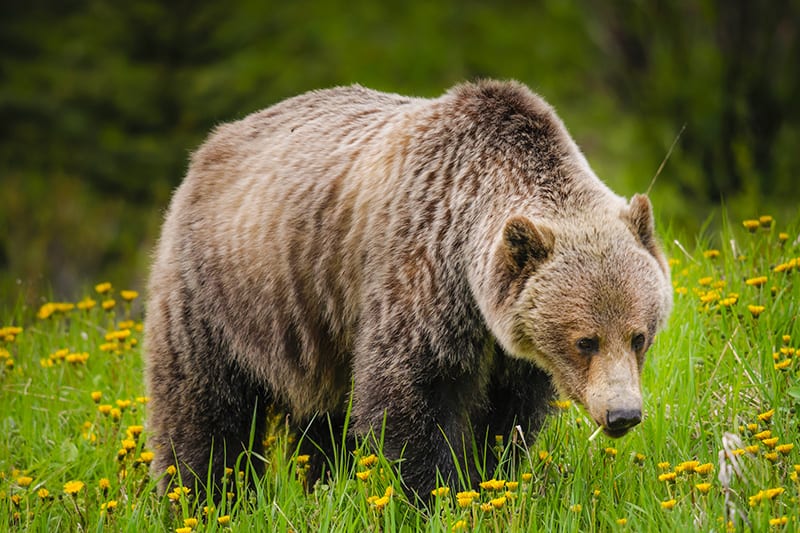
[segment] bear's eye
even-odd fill
[[[576,344],[579,351],[586,355],[591,355],[597,353],[599,350],[599,339],[596,337],[586,337],[578,340]]]
[[[634,352],[640,352],[644,347],[646,338],[644,334],[639,333],[639,334],[634,335],[631,341],[631,345]]]

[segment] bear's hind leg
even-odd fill
[[[255,474],[263,473],[263,464],[254,454],[262,455],[269,394],[238,366],[227,347],[202,319],[196,327],[186,327],[187,322],[171,325],[172,329],[158,328],[148,340],[148,376],[150,396],[148,426],[152,448],[156,455],[151,467],[153,477],[164,476],[159,483],[162,492],[179,485],[197,489],[197,498],[203,498],[206,490],[219,497],[219,490],[232,491],[235,485],[233,478],[226,479],[225,468],[237,468],[237,461],[243,452],[248,452]],[[178,466],[179,472],[174,477],[164,473],[170,465]],[[240,462],[238,469],[248,471],[246,463]]]

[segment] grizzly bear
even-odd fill
[[[155,454],[154,475],[177,464],[184,484],[194,476],[214,484],[245,450],[258,470],[268,409],[284,411],[307,441],[338,440],[349,408],[349,436],[381,432],[385,456],[401,460],[400,473],[407,486],[423,495],[441,479],[454,484],[475,444],[520,426],[531,436],[539,429],[556,393],[580,403],[609,437],[621,436],[642,420],[641,372],[645,354],[672,307],[668,267],[655,235],[651,204],[646,196],[636,195],[628,203],[599,181],[551,106],[517,82],[483,81],[458,85],[436,99],[403,97],[355,86],[308,92],[216,129],[192,157],[188,173],[172,199],[152,266],[146,322],[146,371],[150,397],[148,428]],[[478,479],[474,460],[465,482]]]

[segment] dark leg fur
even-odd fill
[[[252,452],[263,455],[263,439],[266,428],[266,408],[270,397],[235,364],[225,345],[204,319],[182,321],[183,325],[196,324],[182,332],[173,324],[172,330],[162,332],[160,337],[150,339],[148,372],[150,385],[149,426],[152,447],[157,455],[152,466],[152,476],[161,476],[168,466],[174,464],[180,469],[180,478],[165,476],[160,483],[161,491],[167,491],[172,485],[197,486],[197,498],[204,498],[207,490],[211,490],[217,499],[226,467],[234,468],[241,453],[248,450],[252,435]],[[253,456],[252,465],[257,474],[263,473],[263,463]],[[211,487],[206,486],[209,472],[209,458],[211,458]],[[246,463],[240,463],[239,468],[246,471]],[[224,490],[232,490],[230,483]]]
[[[299,444],[299,454],[308,454],[310,458],[305,475],[306,489],[311,490],[318,479],[325,482],[329,475],[336,472],[337,462],[347,461],[351,451],[355,449],[355,439],[350,435],[345,435],[345,415],[318,414],[315,418],[304,426],[298,427],[298,434],[301,440]]]
[[[495,435],[509,436],[517,424],[521,426],[526,438],[535,436],[541,427],[550,409],[550,403],[556,394],[549,376],[543,371],[531,363],[522,360],[510,358],[498,346],[495,361],[495,365],[488,391],[488,408],[486,422],[488,437],[493,439]]]

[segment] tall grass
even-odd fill
[[[726,225],[714,249],[701,238],[694,245],[667,240],[677,301],[669,325],[651,349],[643,378],[646,415],[642,425],[622,439],[590,438],[595,429],[580,407],[561,401],[536,441],[527,443],[515,433],[496,437],[496,450],[502,459],[498,471],[472,493],[455,494],[444,487],[423,506],[405,494],[398,476],[403,466],[387,460],[365,443],[338,460],[332,476],[305,490],[306,457],[297,454],[297,436],[285,432],[282,413],[272,413],[266,443],[267,474],[249,490],[240,490],[217,503],[196,500],[192,491],[158,496],[154,483],[166,472],[149,472],[146,434],[142,430],[147,408],[142,372],[140,317],[130,315],[132,294],[100,285],[80,304],[48,305],[37,311],[19,306],[0,320],[0,530],[255,531],[473,530],[478,531],[737,530],[800,529],[798,499],[798,424],[800,338],[797,221],[793,228],[767,219]],[[236,468],[227,479],[232,486],[241,482]]]

